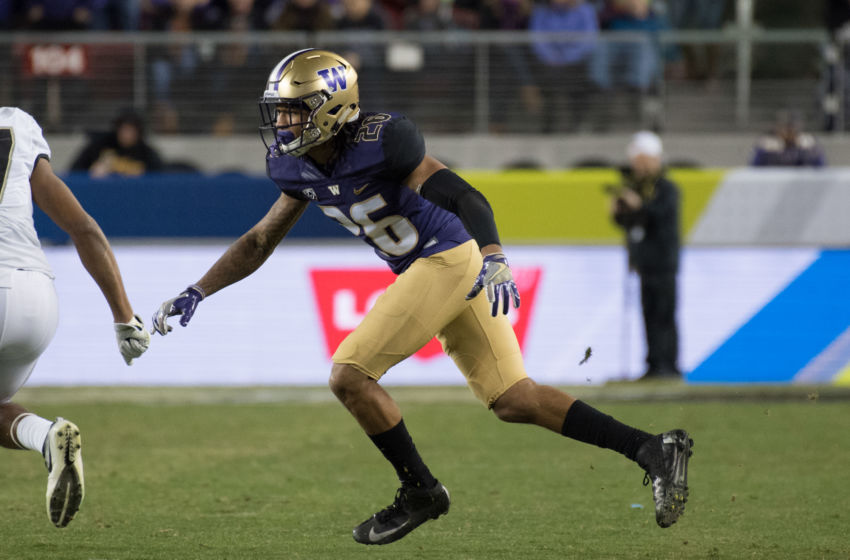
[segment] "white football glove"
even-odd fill
[[[150,335],[146,330],[140,315],[134,315],[133,320],[128,323],[115,323],[114,327],[119,348],[119,350],[127,365],[132,365],[133,359],[139,357],[148,349],[150,342]]]

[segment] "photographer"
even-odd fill
[[[629,165],[623,172],[623,184],[610,189],[612,194],[611,215],[616,224],[625,229],[630,269],[636,271],[640,279],[641,299],[648,353],[646,358],[647,369],[641,379],[682,378],[678,366],[678,334],[676,321],[677,283],[680,244],[679,237],[679,217],[680,195],[678,187],[665,176],[662,161],[663,153],[661,140],[655,133],[643,131],[635,134],[627,149]]]

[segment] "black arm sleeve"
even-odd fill
[[[500,244],[499,238],[492,209],[484,196],[470,185],[463,179],[449,169],[441,169],[430,176],[422,185],[418,191],[422,197],[438,206],[455,214],[459,217],[465,228],[481,247],[491,244]]]

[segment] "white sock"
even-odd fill
[[[41,453],[45,441],[52,422],[48,420],[31,413],[26,413],[16,418],[12,424],[12,436],[22,448],[30,449]]]

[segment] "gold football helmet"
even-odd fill
[[[286,154],[300,157],[310,149],[332,138],[347,123],[356,120],[360,114],[357,74],[351,64],[339,55],[326,50],[306,49],[291,53],[280,61],[270,73],[265,90],[259,102],[262,122],[260,129],[262,138],[271,156]],[[288,125],[278,127],[277,118],[279,111],[289,111],[291,117]],[[301,126],[298,136],[289,129]]]

